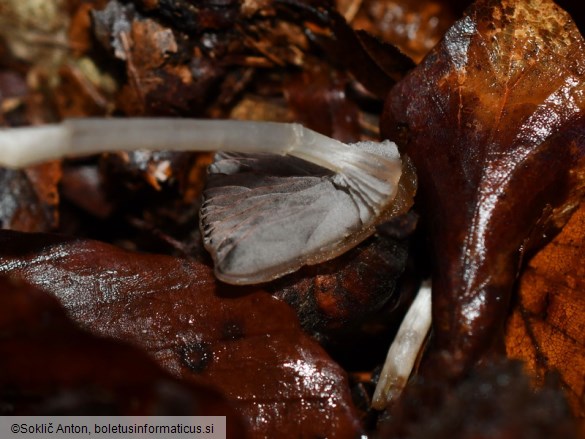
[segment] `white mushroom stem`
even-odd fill
[[[378,154],[343,143],[306,128],[299,124],[270,122],[155,118],[124,118],[96,119],[67,119],[60,124],[6,129],[0,131],[0,166],[20,168],[49,160],[108,152],[144,149],[149,150],[194,151],[225,151],[247,153],[267,152],[277,154],[295,156],[338,173],[347,179],[344,184],[359,192],[374,192],[366,194],[368,203],[376,213],[380,211],[380,204],[386,204],[394,197],[401,172],[401,163],[397,150],[391,160]],[[395,150],[395,144],[389,143]]]
[[[224,120],[173,119],[165,118],[115,118],[105,119],[69,119],[59,124],[5,129],[0,131],[0,164],[4,166],[18,168],[53,159],[57,159],[69,156],[80,156],[105,152],[143,149],[152,150],[197,151],[266,152],[299,155],[330,169],[332,165],[328,159],[322,156],[332,149],[348,147],[342,143],[296,124]]]
[[[321,166],[331,168],[327,161],[319,160],[320,152],[345,146],[343,143],[305,128],[298,124],[225,120],[208,120],[159,118],[97,119],[69,119],[59,124],[29,127],[15,128],[0,130],[0,165],[18,168],[53,159],[57,159],[69,156],[79,156],[107,152],[143,149],[152,150],[199,151],[269,152],[280,154],[297,153],[311,157],[315,156]]]
[[[430,283],[424,283],[419,290],[406,315],[391,345],[373,396],[372,407],[381,411],[399,397],[406,384],[429,331],[431,326],[431,288]]]

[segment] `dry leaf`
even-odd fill
[[[547,372],[558,371],[566,388],[568,398],[575,414],[585,419],[585,326],[585,256],[585,204],[581,205],[558,236],[532,258],[520,279],[519,296],[512,315],[508,322],[506,337],[506,344],[508,355],[513,358],[522,359],[538,384],[542,384]]]

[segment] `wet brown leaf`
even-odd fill
[[[104,181],[96,165],[85,165],[83,166],[66,166],[63,170],[63,175],[61,183],[61,195],[67,200],[83,210],[98,218],[104,219],[111,215],[114,207],[104,188]]]
[[[538,384],[542,384],[544,376],[550,371],[559,371],[574,413],[580,417],[585,418],[585,340],[585,264],[585,203],[574,214],[561,233],[529,262],[520,279],[519,296],[507,328],[506,343],[508,355],[513,358],[522,359]]]
[[[457,375],[495,344],[503,344],[501,334],[522,253],[542,239],[542,231],[561,226],[582,195],[585,178],[583,158],[585,121],[585,43],[569,16],[551,1],[502,1],[477,1],[447,33],[445,38],[411,74],[394,88],[387,102],[382,127],[386,137],[396,139],[415,164],[420,180],[420,206],[429,227],[433,250],[433,316],[441,373]]]
[[[114,337],[141,347],[151,354],[167,370],[187,381],[217,388],[229,399],[247,421],[254,435],[260,437],[354,437],[360,430],[359,419],[352,403],[345,374],[325,353],[318,344],[303,333],[292,308],[262,291],[236,289],[218,284],[207,266],[171,257],[131,253],[102,243],[40,235],[26,235],[5,231],[0,233],[0,271],[35,285],[41,285],[60,300],[77,323],[97,334]]]
[[[0,277],[0,414],[54,414],[171,415],[206,415],[227,416],[230,437],[243,437],[240,421],[228,404],[214,392],[205,388],[179,381],[163,370],[143,352],[136,348],[120,342],[95,336],[78,328],[67,316],[65,311],[53,296],[19,281]]]

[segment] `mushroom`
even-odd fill
[[[222,175],[227,186],[216,182],[206,192],[201,214],[201,225],[205,245],[215,261],[215,273],[220,280],[234,284],[247,284],[265,282],[294,271],[306,264],[314,264],[331,259],[356,245],[372,234],[377,223],[410,208],[415,185],[414,171],[410,165],[404,166],[394,142],[364,142],[348,145],[295,124],[225,120],[168,119],[160,118],[99,119],[68,119],[59,124],[0,130],[0,165],[17,168],[48,160],[112,151],[146,149],[154,150],[231,151],[232,155],[220,155],[218,161],[210,167],[212,177]],[[258,178],[252,181],[234,183],[229,177],[243,166],[250,166],[250,154],[269,153],[290,156],[292,161],[285,164],[301,170],[302,175],[277,181]]]
[[[200,214],[200,222],[205,246],[214,260],[216,278],[231,284],[251,284],[269,281],[295,271],[301,267],[327,261],[350,249],[374,233],[377,224],[405,212],[411,207],[416,186],[415,171],[408,158],[401,159],[395,144],[387,140],[381,143],[366,141],[348,145],[296,124],[226,120],[169,119],[161,118],[95,119],[69,119],[59,124],[0,130],[0,165],[18,168],[53,159],[124,150],[231,151],[219,153],[209,170],[209,180]],[[376,398],[378,408],[399,394],[407,379],[430,326],[430,288],[425,286],[413,304],[393,345]],[[265,170],[280,168],[279,176],[266,177]],[[400,351],[399,364],[393,358],[395,351]]]

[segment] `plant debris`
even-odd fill
[[[583,208],[584,170],[583,153],[583,38],[585,18],[575,1],[559,0],[572,17],[548,0],[418,0],[221,0],[58,0],[5,0],[0,6],[0,125],[7,127],[52,124],[73,117],[171,117],[299,122],[316,131],[345,142],[393,140],[412,161],[421,187],[411,211],[375,228],[376,234],[341,256],[258,286],[236,287],[215,279],[199,228],[199,211],[212,157],[209,153],[128,152],[61,160],[18,171],[0,169],[0,273],[0,352],[0,413],[226,414],[230,437],[378,437],[382,438],[583,437],[583,300]],[[433,330],[403,393],[383,411],[372,409],[372,397],[386,352],[420,284],[433,269]],[[523,360],[523,365],[503,360],[504,346],[509,357]],[[554,237],[575,210],[563,232]]]

